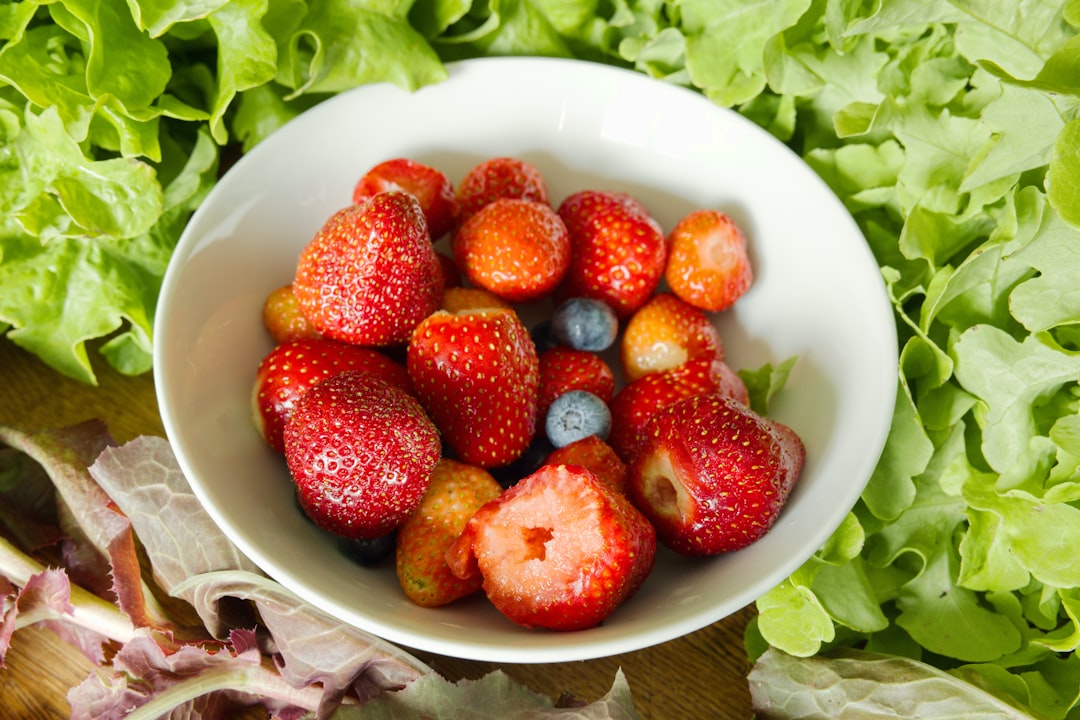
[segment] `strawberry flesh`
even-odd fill
[[[482,576],[484,591],[495,607],[510,620],[526,627],[564,631],[585,629],[599,624],[639,588],[652,569],[656,548],[655,530],[628,501],[581,466],[546,465],[479,509],[446,555],[449,566],[459,577]]]

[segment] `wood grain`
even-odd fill
[[[579,662],[537,665],[481,663],[425,654],[417,654],[447,678],[479,677],[498,667],[536,692],[555,698],[565,693],[585,701],[597,700],[610,689],[617,670],[621,668],[627,677],[639,715],[646,720],[666,718],[741,720],[752,716],[746,680],[748,665],[741,638],[753,611],[747,608],[724,620],[682,638],[633,653]],[[94,361],[100,384],[94,388],[58,374],[5,338],[0,338],[0,423],[30,431],[65,426],[96,417],[105,421],[116,440],[122,443],[145,433],[164,436],[151,375],[125,377]],[[28,628],[16,634],[0,675],[0,719],[51,720],[70,717],[65,693],[93,670],[92,664],[46,629]],[[252,713],[243,717],[266,718],[266,713]]]

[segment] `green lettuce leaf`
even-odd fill
[[[311,4],[295,28],[279,41],[277,81],[292,90],[291,98],[304,93],[335,93],[367,83],[386,81],[410,90],[446,78],[446,71],[431,46],[409,23],[407,17],[411,2],[398,0],[351,2],[344,0],[329,0]]]
[[[852,650],[838,651],[809,660],[798,660],[777,650],[769,650],[749,674],[753,707],[757,717],[781,720],[815,717],[827,717],[839,720],[867,717],[924,718],[928,720],[964,717],[973,719],[1026,720],[1043,717],[1023,710],[1012,702],[1012,698],[987,689],[981,683],[968,681],[963,675],[947,673],[926,663],[869,652]]]

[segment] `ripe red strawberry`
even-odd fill
[[[440,430],[446,443],[462,461],[490,469],[509,464],[529,446],[536,427],[536,408],[539,379],[538,360],[533,340],[513,309],[484,309],[453,314],[440,310],[429,316],[417,327],[407,350],[407,367],[415,392]]]
[[[352,199],[354,203],[362,203],[382,192],[398,190],[411,194],[418,200],[426,220],[431,240],[437,240],[451,230],[456,212],[456,202],[454,190],[450,181],[442,171],[408,158],[395,158],[379,163],[367,171],[355,185]]]
[[[484,289],[471,287],[449,288],[444,292],[440,309],[456,314],[466,311],[499,308],[512,309],[512,305],[503,299]]]
[[[588,297],[605,301],[622,317],[628,317],[645,303],[656,289],[663,274],[667,255],[667,242],[659,224],[637,200],[625,193],[591,190],[571,194],[557,208],[570,234],[572,259],[560,293],[562,297]]]
[[[546,465],[476,511],[445,557],[454,574],[464,578],[482,575],[484,592],[498,610],[510,620],[525,627],[575,631],[598,625],[637,590],[652,569],[656,550],[655,531],[623,494],[614,491],[581,466]]]
[[[286,461],[295,483],[300,507],[321,529],[348,538],[376,538],[394,531],[420,504],[442,450],[438,431],[415,398],[372,374],[359,371],[344,371],[318,383],[298,399],[284,431]]]
[[[544,464],[557,465],[580,465],[591,471],[598,479],[619,492],[625,492],[627,467],[611,446],[598,436],[593,434],[554,450],[545,459]]]
[[[413,196],[401,191],[388,191],[360,204],[350,206],[335,213],[301,252],[293,285],[301,310],[322,334],[347,342],[369,346],[385,346],[406,341],[417,324],[438,307],[443,290],[442,271],[431,242],[419,203]]]
[[[252,398],[255,424],[271,447],[280,452],[284,452],[283,431],[288,418],[300,396],[320,381],[343,371],[355,370],[368,372],[407,392],[411,392],[411,384],[405,366],[392,360],[376,350],[319,337],[287,341],[276,346],[263,358],[257,369]]]
[[[406,596],[416,604],[425,607],[443,606],[481,589],[480,577],[462,579],[454,575],[445,561],[445,554],[464,529],[471,516],[483,505],[501,494],[502,488],[490,473],[479,467],[443,457],[437,464],[432,475],[431,483],[419,506],[399,528],[396,537],[395,563],[398,580]]]
[[[469,170],[457,185],[456,192],[457,212],[456,225],[459,229],[474,213],[484,206],[500,198],[520,198],[550,204],[549,193],[542,174],[534,165],[519,158],[500,156],[484,160]]]
[[[307,337],[315,337],[320,335],[313,325],[303,314],[297,301],[291,284],[287,284],[272,291],[264,301],[263,310],[263,322],[275,344]]]
[[[744,233],[731,217],[719,211],[702,209],[689,214],[678,222],[669,235],[670,252],[664,277],[672,291],[686,302],[707,311],[721,311],[727,309],[748,290],[753,280],[753,273]]]
[[[538,418],[544,418],[552,402],[561,395],[572,390],[583,390],[594,394],[606,403],[610,401],[614,393],[615,385],[615,375],[609,364],[598,354],[557,345],[539,354],[539,369],[540,377],[538,401]]]
[[[646,438],[629,471],[628,494],[655,526],[660,541],[677,552],[689,555],[710,555],[742,549],[764,535],[774,523],[802,470],[806,450],[799,436],[787,426],[758,415],[742,404],[714,394],[691,397],[662,410],[648,424]]]
[[[607,441],[625,462],[630,462],[636,454],[646,423],[660,410],[684,398],[705,394],[721,393],[745,404],[749,402],[748,391],[740,377],[722,360],[702,358],[685,362],[676,368],[646,375],[626,385],[609,402],[612,418],[612,426]]]
[[[724,350],[720,334],[711,320],[703,311],[685,302],[673,294],[664,292],[653,296],[627,321],[620,345],[620,357],[624,378],[629,382],[650,373],[674,368],[691,359],[724,359]]]
[[[512,302],[532,302],[550,295],[563,279],[570,262],[570,245],[566,227],[560,217],[548,204],[519,198],[501,198],[485,205],[472,215],[451,238],[451,249],[456,262],[470,282]]]

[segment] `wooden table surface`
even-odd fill
[[[751,712],[745,673],[749,670],[741,635],[753,611],[748,608],[728,618],[685,637],[652,648],[608,658],[560,664],[528,665],[504,665],[500,668],[535,691],[555,698],[564,692],[585,700],[597,700],[610,689],[616,670],[621,667],[627,677],[638,713],[644,719],[676,718],[722,720],[750,718]],[[122,443],[143,434],[165,436],[157,409],[152,376],[125,377],[94,361],[100,384],[96,388],[65,378],[7,340],[0,337],[0,423],[29,431],[64,426],[92,418],[104,419],[116,440]],[[0,673],[0,719],[5,720],[51,720],[70,717],[65,693],[93,670],[91,664],[48,631],[34,627],[17,632]],[[498,665],[423,655],[423,659],[448,678],[479,677]],[[254,713],[251,718],[267,717],[265,713]]]

